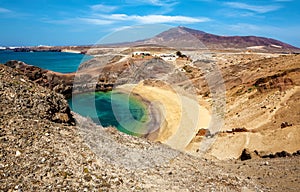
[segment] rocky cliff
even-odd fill
[[[64,74],[47,70],[43,69],[40,68],[35,66],[29,65],[21,61],[19,61],[11,60],[4,64],[7,66],[13,69],[14,69],[28,78],[29,80],[34,82],[42,86],[50,89],[58,93],[60,93],[67,97],[69,97],[72,93],[72,88],[73,84],[74,74]]]

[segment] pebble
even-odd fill
[[[44,158],[42,158],[41,162],[42,164],[45,163],[46,159]]]
[[[21,152],[17,150],[16,153],[15,157],[16,156],[17,157],[21,155]]]
[[[269,162],[266,161],[264,164],[265,165],[269,165]]]

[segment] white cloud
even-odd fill
[[[250,5],[245,3],[235,2],[228,2],[224,4],[227,5],[233,8],[248,10],[259,13],[265,13],[273,11],[275,11],[281,8],[281,6],[273,5],[267,5],[263,6],[255,5]]]
[[[78,23],[82,24],[101,25],[108,25],[115,24],[128,25],[151,24],[181,24],[198,23],[212,21],[206,17],[191,17],[179,15],[169,15],[153,13],[148,15],[135,15],[119,14],[107,13],[119,8],[114,6],[110,6],[99,4],[90,6],[91,11],[84,15],[79,17],[73,18],[69,18],[57,20],[44,19],[43,21],[48,23],[59,24],[69,24],[73,25]],[[150,4],[161,6],[168,2],[176,2],[173,0],[162,1],[158,0],[150,0]],[[102,10],[105,9],[105,11]]]
[[[11,13],[12,11],[8,9],[0,7],[0,13]]]
[[[43,22],[53,24],[71,24],[75,23],[75,19],[65,19],[57,20],[45,18],[44,18],[39,19]]]
[[[157,0],[150,0],[151,4],[158,6],[162,6],[173,5],[178,4],[178,2],[174,0],[167,0],[163,1]]]
[[[178,1],[176,0],[163,0],[165,1],[161,0],[127,0],[127,3],[132,4],[146,4],[156,6],[165,6],[178,4]]]
[[[158,15],[147,15],[143,16],[137,15],[115,14],[110,14],[112,15],[99,15],[100,17],[117,21],[131,21],[135,22],[139,24],[149,24],[168,23],[195,23],[206,22],[210,21],[210,19],[205,17],[200,18],[196,18],[184,16],[178,16]]]
[[[105,12],[111,12],[116,10],[117,9],[119,8],[115,6],[111,6],[100,4],[95,4],[97,5],[93,5],[89,7],[94,11]]]
[[[145,16],[131,16],[132,18],[136,20],[140,23],[144,24],[163,23],[195,23],[206,22],[210,20],[207,18],[197,18],[182,16],[175,16],[157,15],[149,15]]]
[[[252,17],[256,16],[255,13],[246,11],[247,12],[239,11],[223,11],[223,14],[228,17]]]
[[[107,25],[112,24],[115,22],[111,20],[98,19],[92,18],[85,18],[77,17],[79,18],[65,19],[57,20],[41,19],[44,22],[54,24],[70,25],[83,24],[101,25]]]
[[[113,24],[114,22],[110,20],[97,19],[93,18],[78,18],[78,20],[88,24],[101,25],[106,25]]]
[[[108,15],[100,14],[101,15],[96,15],[94,16],[99,16],[99,17],[111,20],[122,21],[130,20],[130,16],[129,16],[125,14],[112,14]]]
[[[149,3],[157,6],[161,6],[165,4],[166,3],[161,2],[163,1],[157,0],[149,0]]]
[[[132,29],[134,27],[132,26],[120,26],[122,27],[118,27],[111,29],[111,30],[115,32],[116,31],[121,31],[129,29]]]
[[[148,5],[155,6],[157,7],[155,15],[156,14],[164,14],[172,12],[174,10],[174,6],[176,6],[179,2],[179,0],[125,0],[126,2],[126,4],[135,6],[140,5]]]

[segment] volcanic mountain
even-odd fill
[[[168,30],[163,32],[152,38],[135,42],[134,44],[153,44],[160,45],[177,48],[182,48],[221,49],[239,49],[254,50],[270,52],[278,52],[291,53],[293,52],[300,53],[300,49],[294,46],[281,42],[281,41],[269,38],[253,36],[221,36],[208,33],[201,31],[179,26],[181,27],[172,28]]]

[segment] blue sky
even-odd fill
[[[99,42],[106,42],[122,40],[134,40],[154,35],[172,26],[184,26],[220,35],[250,35],[263,36],[277,39],[291,44],[300,47],[300,0],[247,0],[243,1],[197,0],[97,0],[0,0],[0,45],[12,46],[31,45],[74,45],[93,44]],[[131,32],[131,36],[124,32]],[[143,28],[138,25],[147,25]]]

